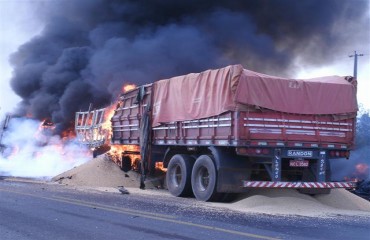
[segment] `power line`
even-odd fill
[[[364,54],[359,54],[355,51],[354,50],[354,55],[349,55],[349,57],[354,57],[354,71],[353,76],[356,80],[357,78],[357,65],[358,59],[356,59],[360,56],[364,56]]]

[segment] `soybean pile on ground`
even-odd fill
[[[197,205],[203,205],[207,207],[228,209],[241,212],[254,213],[261,213],[279,215],[323,216],[331,216],[340,214],[347,215],[361,215],[370,216],[370,202],[359,197],[351,193],[344,189],[335,189],[328,195],[319,195],[313,196],[302,194],[295,190],[291,189],[254,189],[245,194],[241,194],[236,200],[231,203],[204,203],[191,199],[188,200]],[[72,186],[101,190],[107,192],[119,193],[118,187],[123,186],[132,194],[145,195],[157,195],[163,197],[176,198],[170,195],[168,191],[162,189],[164,181],[164,174],[154,177],[147,178],[145,182],[146,186],[146,191],[139,190],[140,182],[140,174],[132,171],[125,173],[114,163],[104,155],[91,160],[83,165],[76,167],[53,178],[53,181]]]
[[[135,187],[139,188],[141,175],[139,173],[132,171],[124,172],[112,161],[105,155],[100,156],[92,159],[84,164],[67,171],[52,178],[52,180],[61,184],[69,185],[73,186],[94,187],[114,187],[112,188],[123,186],[126,188],[128,187],[135,188]],[[145,183],[147,188],[158,188],[162,187],[163,183],[163,177],[151,177],[146,179]]]

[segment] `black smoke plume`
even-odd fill
[[[56,0],[44,2],[39,6],[39,16],[45,23],[45,27],[40,34],[21,46],[11,57],[14,72],[11,82],[12,89],[23,99],[18,110],[20,114],[30,114],[37,119],[50,118],[61,130],[70,125],[76,111],[88,108],[90,102],[96,107],[101,107],[112,102],[120,92],[121,86],[126,83],[141,84],[186,73],[221,67],[230,64],[239,63],[252,70],[283,76],[292,76],[297,58],[302,63],[308,65],[328,64],[338,58],[335,54],[345,45],[356,42],[364,22],[368,24],[368,0],[306,0],[302,1],[290,0],[269,1],[265,0],[207,0],[170,1],[160,0],[95,0],[61,1]],[[369,35],[364,33],[365,40],[360,41],[370,42]]]

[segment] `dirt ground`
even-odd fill
[[[370,216],[370,202],[355,195],[344,189],[333,189],[330,194],[324,194],[313,196],[302,194],[293,189],[254,189],[245,194],[242,194],[234,201],[230,203],[205,203],[212,207],[219,207],[242,212],[282,215],[321,216],[348,215],[361,215]],[[163,176],[147,178],[145,182],[146,187],[146,191],[140,190],[140,174],[132,171],[125,173],[114,163],[104,155],[97,157],[80,166],[78,166],[55,177],[51,180],[57,183],[76,187],[84,190],[88,189],[109,192],[115,192],[119,193],[118,189],[123,186],[131,194],[148,194],[152,195],[156,194],[172,196],[167,191],[163,190],[164,180]]]

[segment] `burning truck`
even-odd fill
[[[245,69],[240,65],[232,65],[224,68],[195,73],[163,80],[137,87],[121,95],[110,118],[110,132],[103,132],[104,109],[76,113],[76,130],[81,142],[95,148],[101,147],[108,140],[118,155],[114,160],[123,170],[140,169],[143,176],[150,174],[159,162],[166,170],[166,185],[173,196],[183,196],[194,195],[196,199],[203,201],[221,201],[237,193],[244,192],[251,188],[293,188],[309,194],[329,193],[332,188],[349,188],[354,186],[349,182],[332,182],[330,162],[348,160],[354,141],[357,109],[356,92],[356,80],[351,77],[331,76],[304,80],[283,78],[262,74]]]

